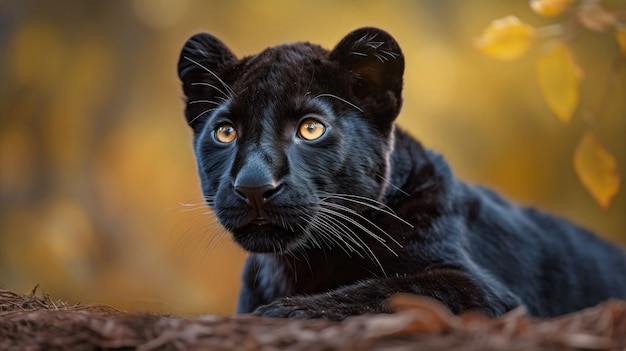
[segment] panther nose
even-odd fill
[[[270,198],[277,194],[281,189],[281,185],[271,184],[264,184],[266,185],[254,186],[235,186],[234,189],[238,196],[243,199],[258,212]]]

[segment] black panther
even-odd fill
[[[443,157],[427,149],[393,123],[401,110],[404,57],[398,44],[388,33],[376,28],[360,28],[346,35],[331,52],[310,43],[281,44],[240,60],[217,38],[205,32],[192,36],[183,47],[177,67],[186,100],[185,118],[193,131],[193,142],[203,194],[221,225],[231,233],[235,242],[250,253],[245,265],[238,312],[277,317],[343,319],[352,315],[389,312],[384,301],[394,293],[405,292],[428,296],[440,301],[456,314],[473,309],[494,318],[522,304],[532,316],[554,316],[585,308],[609,298],[626,298],[626,252],[567,221],[533,209],[512,204],[490,190],[462,182],[455,177]]]

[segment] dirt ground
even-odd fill
[[[295,320],[264,318],[249,316],[224,317],[210,316],[187,318],[149,314],[126,313],[106,306],[73,305],[54,300],[46,293],[37,293],[37,287],[32,293],[24,295],[0,289],[0,350],[65,350],[69,351],[88,350],[279,350],[392,350],[396,351],[422,349],[453,350],[626,350],[626,301],[608,301],[592,308],[554,319],[537,320],[527,317],[523,309],[517,309],[498,319],[494,320],[470,313],[459,316],[451,315],[446,308],[433,300],[409,295],[394,296],[388,303],[398,312],[388,315],[374,315],[353,317],[341,322],[318,320]]]

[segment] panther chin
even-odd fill
[[[252,253],[261,253],[284,254],[304,244],[307,236],[305,233],[293,231],[268,222],[261,222],[253,221],[251,223],[235,229],[231,230],[235,242],[245,250]]]

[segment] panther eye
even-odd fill
[[[215,138],[218,141],[222,143],[230,143],[234,141],[236,139],[237,133],[233,126],[229,124],[221,124],[216,128],[214,132]]]
[[[315,140],[321,137],[324,133],[326,129],[325,125],[314,119],[305,119],[300,125],[298,131],[298,135],[302,138],[309,141]]]

